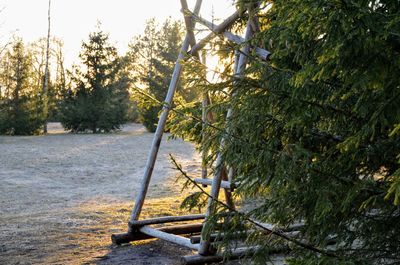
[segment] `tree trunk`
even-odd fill
[[[49,60],[50,40],[50,26],[51,18],[50,14],[51,8],[51,0],[49,0],[48,5],[48,32],[47,37],[46,56],[45,73],[43,91],[43,101],[44,107],[43,105],[44,122],[44,126],[43,131],[46,135],[47,133],[47,129],[48,109],[48,96],[49,76]]]

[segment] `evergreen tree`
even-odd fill
[[[0,107],[1,111],[0,118],[0,133],[14,135],[31,135],[39,132],[40,128],[43,124],[43,117],[41,109],[40,92],[33,87],[32,76],[32,64],[31,55],[26,51],[22,40],[18,39],[13,43],[11,48],[6,53],[1,62],[1,81],[2,91],[0,101]]]
[[[135,81],[137,86],[141,88],[145,93],[150,95],[160,102],[164,101],[168,88],[176,60],[178,56],[182,40],[182,25],[178,22],[167,19],[160,28],[155,21],[155,19],[152,19],[147,22],[145,29],[144,34],[135,38],[130,45],[130,49],[128,53],[128,57],[130,61],[131,76]],[[161,109],[162,105],[136,92],[139,103],[138,106],[142,122],[149,131],[154,132],[158,121],[158,114]]]
[[[227,106],[232,106],[234,115],[228,122],[229,133],[223,153],[224,161],[235,168],[239,185],[235,192],[239,195],[256,201],[246,216],[285,227],[296,222],[305,222],[297,238],[331,254],[326,255],[292,245],[294,250],[291,264],[400,264],[400,85],[399,75],[400,71],[400,5],[398,1],[378,1],[276,0],[269,9],[260,15],[261,32],[253,37],[251,42],[268,48],[273,53],[268,63],[256,59],[251,55],[245,78],[241,79],[233,78],[208,88],[212,92],[219,94],[229,88],[236,93],[237,97],[221,97],[212,108],[217,118],[225,115]],[[268,233],[251,233],[246,242],[260,244],[263,248],[254,256],[254,260],[261,265],[267,263],[270,246],[278,241]],[[214,152],[210,159],[214,159],[220,138],[227,135],[223,129],[224,123],[217,123],[208,129],[216,136],[210,139],[208,145]],[[184,117],[175,131],[182,132],[184,128],[189,136],[195,132],[196,119],[190,125]],[[224,226],[228,231],[228,237],[238,230],[240,218],[231,218]],[[241,8],[245,9],[250,1],[238,1]],[[335,246],[327,246],[333,237]],[[202,139],[198,136],[191,139]]]
[[[89,35],[89,40],[83,43],[80,56],[83,66],[82,71],[76,68],[72,80],[74,88],[66,91],[64,98],[62,118],[62,123],[65,128],[75,132],[83,132],[89,130],[94,133],[101,132],[108,132],[117,129],[125,122],[128,99],[128,79],[125,73],[125,66],[122,59],[118,56],[116,48],[109,43],[108,35],[99,30]]]

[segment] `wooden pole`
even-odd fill
[[[206,133],[207,123],[208,119],[207,118],[208,98],[208,93],[207,91],[203,91],[202,96],[202,138],[201,142],[202,148],[202,171],[201,175],[202,179],[206,179],[207,177],[207,162],[208,150],[206,147],[207,136]],[[207,52],[203,51],[202,56],[202,61],[203,65],[206,65],[206,53]],[[207,186],[203,184],[203,188]]]
[[[140,228],[139,227],[139,231],[150,236],[157,238],[162,239],[166,241],[196,250],[198,250],[198,244],[191,244],[190,239],[177,235],[167,233],[148,226],[144,226]]]
[[[215,34],[221,34],[226,38],[231,41],[237,44],[242,44],[245,40],[245,39],[226,30],[222,32],[216,33],[215,29],[217,26],[211,22],[207,21],[206,19],[202,18],[195,14],[191,13],[192,16],[195,20],[196,21],[210,29]],[[270,52],[266,50],[259,47],[254,47],[254,50],[257,56],[263,60],[266,60],[271,54]],[[252,20],[252,29],[254,28],[253,24],[257,23],[256,20]]]
[[[200,41],[193,47],[189,53],[193,55],[194,54],[195,54],[205,46],[211,40],[217,35],[215,34],[219,34],[223,32],[233,24],[240,16],[238,11],[234,13],[225,20],[220,24],[215,27],[213,32],[208,35]]]
[[[142,209],[147,192],[153,170],[162,138],[166,122],[169,112],[171,106],[173,102],[173,97],[179,81],[180,75],[182,70],[181,59],[182,61],[189,48],[190,37],[187,33],[180,52],[180,53],[176,62],[172,77],[167,94],[163,108],[160,116],[155,134],[153,140],[151,149],[146,163],[145,170],[139,192],[136,197],[135,204],[131,214],[130,223],[138,219]],[[200,13],[199,12],[202,0],[197,0],[194,12],[196,14]]]
[[[187,36],[189,37],[189,42],[192,48],[196,43],[196,41],[194,33],[194,24],[190,14],[186,0],[180,0],[182,8],[182,10],[184,13],[184,19],[187,32]]]
[[[215,234],[211,234],[210,240],[213,242],[223,240],[226,235],[225,233],[213,233]],[[242,239],[247,237],[248,235],[256,230],[248,230],[250,231],[242,232],[234,232],[235,239]],[[194,244],[199,243],[201,239],[201,235],[193,235],[195,236],[190,236],[190,240],[192,244]]]
[[[131,222],[128,224],[132,227],[130,228],[138,227],[146,225],[161,224],[174,222],[191,221],[196,220],[200,220],[205,218],[205,214],[192,214],[194,215],[174,216],[167,216],[142,220],[139,220]]]
[[[233,68],[234,73],[237,73],[238,69],[240,54],[237,50],[235,50],[234,59],[234,70]],[[233,166],[230,166],[228,172],[228,177],[227,181],[229,181],[231,183],[235,182],[234,181],[235,170],[234,170]]]
[[[205,222],[207,222],[208,218],[214,214],[216,209],[216,200],[218,200],[219,192],[221,184],[222,179],[223,161],[222,152],[225,145],[226,137],[222,137],[220,144],[220,150],[217,156],[216,163],[216,168],[212,183],[211,196],[208,201],[208,204],[205,216]],[[242,74],[246,67],[249,50],[249,45],[246,45],[242,50],[238,62],[236,76],[240,78]],[[211,252],[211,246],[209,238],[210,238],[211,233],[206,233],[202,235],[199,250],[199,255],[209,255]],[[247,41],[251,38],[252,34],[250,23],[249,22],[246,28],[245,39]],[[231,108],[229,108],[227,113],[226,120],[228,123],[233,113]],[[235,93],[232,95],[235,96]]]
[[[173,234],[180,235],[192,234],[201,232],[203,224],[201,223],[198,223],[194,224],[189,224],[169,226],[158,228],[156,228],[160,231]],[[125,244],[134,241],[144,240],[153,238],[153,237],[146,234],[144,234],[139,231],[135,231],[135,232],[119,234],[113,234],[111,237],[113,244],[119,245],[121,244]]]
[[[195,182],[199,184],[201,184],[205,186],[211,186],[212,184],[212,179],[195,178],[194,181]],[[221,188],[227,189],[229,190],[233,190],[235,187],[235,185],[227,181],[222,180],[221,183]]]

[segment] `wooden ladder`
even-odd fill
[[[181,61],[186,59],[187,54],[194,56],[200,61],[198,53],[216,35],[221,34],[229,40],[239,44],[245,43],[241,50],[235,53],[235,62],[234,71],[237,78],[241,78],[245,70],[250,49],[248,42],[255,30],[255,18],[250,15],[244,38],[233,34],[227,30],[239,17],[239,12],[235,12],[220,24],[216,25],[198,16],[202,0],[197,0],[193,13],[189,11],[186,0],[180,0],[184,14],[187,32],[180,53],[176,62],[172,77],[148,157],[140,189],[137,195],[128,226],[128,233],[112,235],[112,241],[116,244],[128,243],[132,241],[153,238],[158,238],[198,251],[198,255],[186,256],[183,259],[186,264],[196,264],[221,260],[222,256],[214,255],[211,248],[212,234],[204,233],[200,240],[192,240],[181,235],[196,233],[202,233],[203,223],[178,225],[154,228],[150,225],[172,223],[184,221],[202,220],[206,223],[216,212],[216,205],[214,201],[218,199],[220,188],[224,190],[227,205],[232,209],[236,208],[232,198],[232,192],[236,186],[233,181],[233,168],[225,170],[222,152],[217,155],[216,166],[212,179],[206,179],[207,171],[203,154],[202,178],[193,179],[196,183],[206,186],[211,186],[211,197],[208,202],[205,215],[201,214],[178,216],[171,216],[139,220],[140,215],[146,196],[169,112],[173,103],[173,99],[182,70]],[[199,22],[209,28],[212,32],[197,43],[195,38],[194,31],[195,22]],[[209,101],[208,95],[203,94],[203,112],[202,117],[204,127],[209,121],[205,110]],[[270,53],[262,48],[254,47],[253,52],[262,59],[266,60]],[[226,127],[227,132],[220,142],[220,151],[224,148],[230,129]],[[227,111],[226,119],[228,123],[233,113],[231,108]],[[241,256],[245,252],[239,248],[232,256]],[[237,96],[233,92],[232,97]]]

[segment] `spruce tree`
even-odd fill
[[[42,106],[40,98],[40,91],[35,89],[32,80],[32,65],[31,56],[25,48],[21,39],[16,39],[1,61],[1,82],[2,90],[0,104],[1,111],[0,118],[0,133],[14,135],[32,135],[40,132],[40,128],[43,124],[43,119]]]
[[[128,79],[125,73],[123,60],[118,56],[116,48],[110,44],[108,35],[99,30],[90,34],[88,41],[82,44],[82,50],[80,57],[83,66],[81,70],[77,68],[72,78],[72,83],[74,86],[66,91],[62,108],[62,123],[65,128],[74,132],[79,132],[92,131],[93,133],[104,132],[109,132],[120,128],[121,124],[125,123],[129,97],[128,90]]]
[[[210,157],[211,165],[216,152],[222,151],[225,162],[235,168],[238,187],[235,191],[237,195],[252,200],[251,208],[243,210],[247,217],[285,227],[297,222],[305,223],[296,239],[324,251],[324,255],[291,243],[292,257],[290,264],[400,264],[400,85],[399,75],[400,71],[400,6],[398,1],[374,1],[280,0],[259,14],[261,30],[250,42],[264,47],[273,52],[267,63],[250,55],[245,78],[225,76],[224,82],[207,87],[217,100],[211,108],[216,117],[223,117],[228,106],[232,106],[234,115],[227,121],[228,135],[222,121],[208,128],[213,136],[208,144],[213,153]],[[261,249],[253,257],[258,264],[266,264],[270,248],[280,240],[267,233],[250,232],[246,242],[260,245]],[[242,216],[231,217],[224,226],[226,239],[247,224]],[[192,137],[199,120],[193,119],[191,124],[185,116],[174,131],[182,133],[185,128],[188,136],[199,141],[201,137]],[[236,97],[218,97],[228,88],[236,93]],[[229,137],[223,150],[218,149],[221,136]],[[246,9],[251,1],[245,0],[238,3],[242,9]],[[262,1],[261,7],[267,5],[268,1]],[[221,220],[215,216],[214,221]]]

